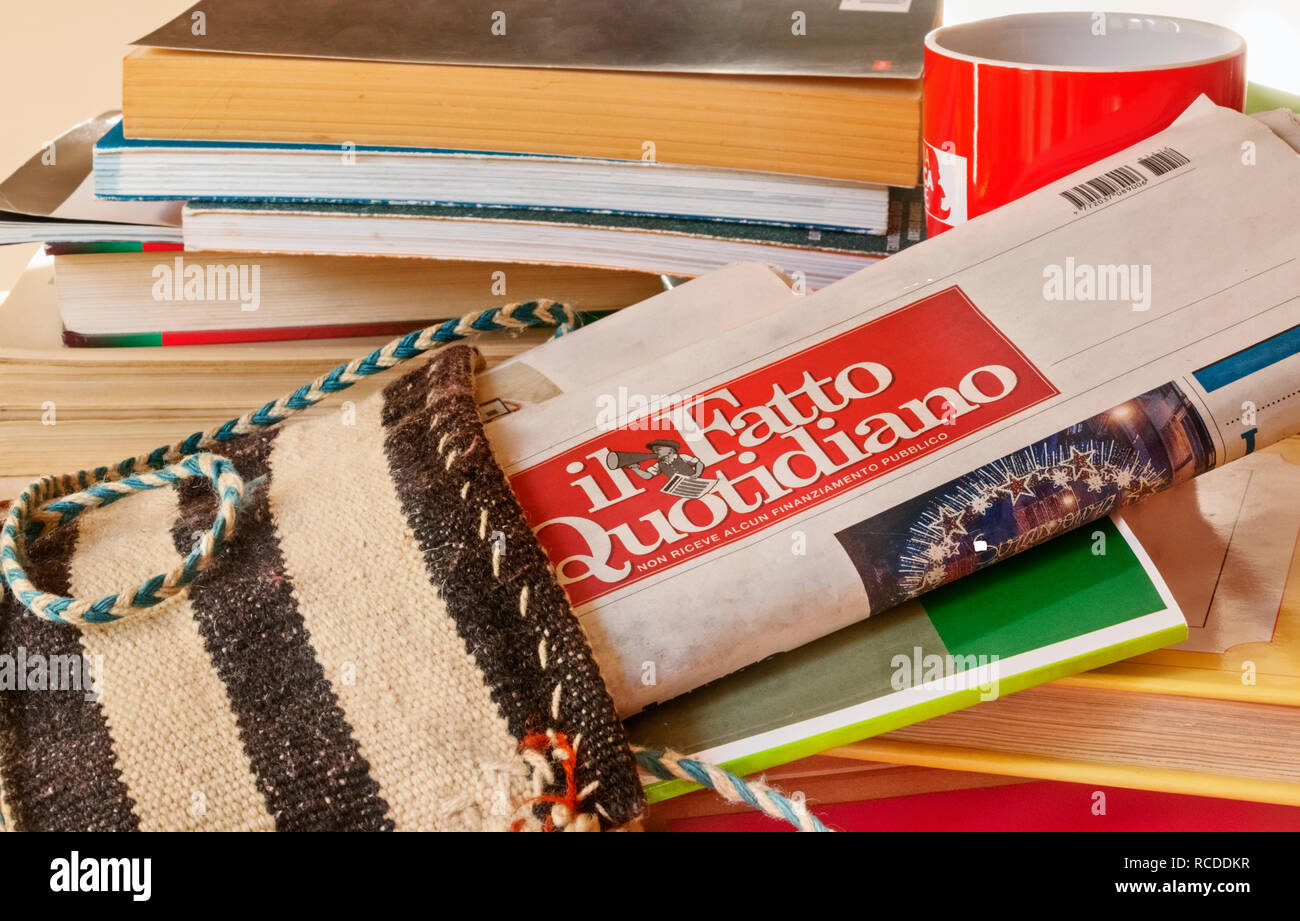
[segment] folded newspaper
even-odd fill
[[[498,413],[487,429],[494,449],[580,618],[620,713],[629,714],[784,650],[796,647],[1107,514],[1116,508],[1252,452],[1300,428],[1300,157],[1284,139],[1300,135],[1292,116],[1247,117],[1200,98],[1168,129],[1112,157],[803,299],[783,290],[756,299],[711,279],[756,269],[732,266],[487,374],[484,400],[527,410]],[[718,311],[716,328],[699,312]]]

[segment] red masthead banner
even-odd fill
[[[955,285],[699,394],[633,418],[511,477],[512,486],[575,606],[785,522],[799,512],[845,494],[1053,396],[1058,392]]]

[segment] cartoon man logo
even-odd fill
[[[681,453],[681,446],[679,442],[668,439],[650,441],[646,446],[658,459],[648,468],[643,468],[638,465],[633,465],[629,469],[644,480],[650,480],[657,475],[663,475],[669,478],[675,475],[693,476],[697,477],[703,472],[705,465],[701,460]]]
[[[709,492],[717,485],[716,481],[700,478],[706,465],[698,458],[682,453],[680,443],[671,439],[658,439],[647,443],[646,447],[651,453],[619,451],[611,451],[607,454],[606,463],[612,469],[627,469],[640,478],[649,481],[661,475],[668,480],[661,488],[662,492],[689,498],[696,498]],[[648,468],[640,466],[647,460],[655,460]]]

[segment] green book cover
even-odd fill
[[[1300,96],[1277,89],[1263,86],[1252,82],[1248,84],[1246,102],[1244,111],[1248,114],[1282,108],[1287,108],[1300,113]]]
[[[915,601],[758,664],[629,718],[625,725],[634,744],[669,748],[715,762],[743,776],[1064,676],[1104,665],[1186,639],[1187,628],[1179,607],[1138,543],[1124,525],[1103,519],[980,572],[927,593]],[[657,781],[646,788],[652,803],[696,789],[685,781]]]

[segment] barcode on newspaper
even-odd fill
[[[1172,148],[1166,147],[1148,156],[1138,158],[1138,162],[1155,176],[1159,176],[1185,165],[1190,162],[1188,158]]]
[[[1125,165],[1059,193],[1079,210],[1086,210],[1146,184],[1149,180],[1134,167]],[[1188,158],[1173,148],[1165,147],[1149,155],[1138,158],[1138,164],[1147,170],[1153,177],[1159,177],[1191,162]]]
[[[1111,170],[1100,176],[1094,178],[1059,193],[1078,209],[1082,210],[1094,207],[1114,197],[1144,185],[1148,180],[1133,167],[1125,165]]]

